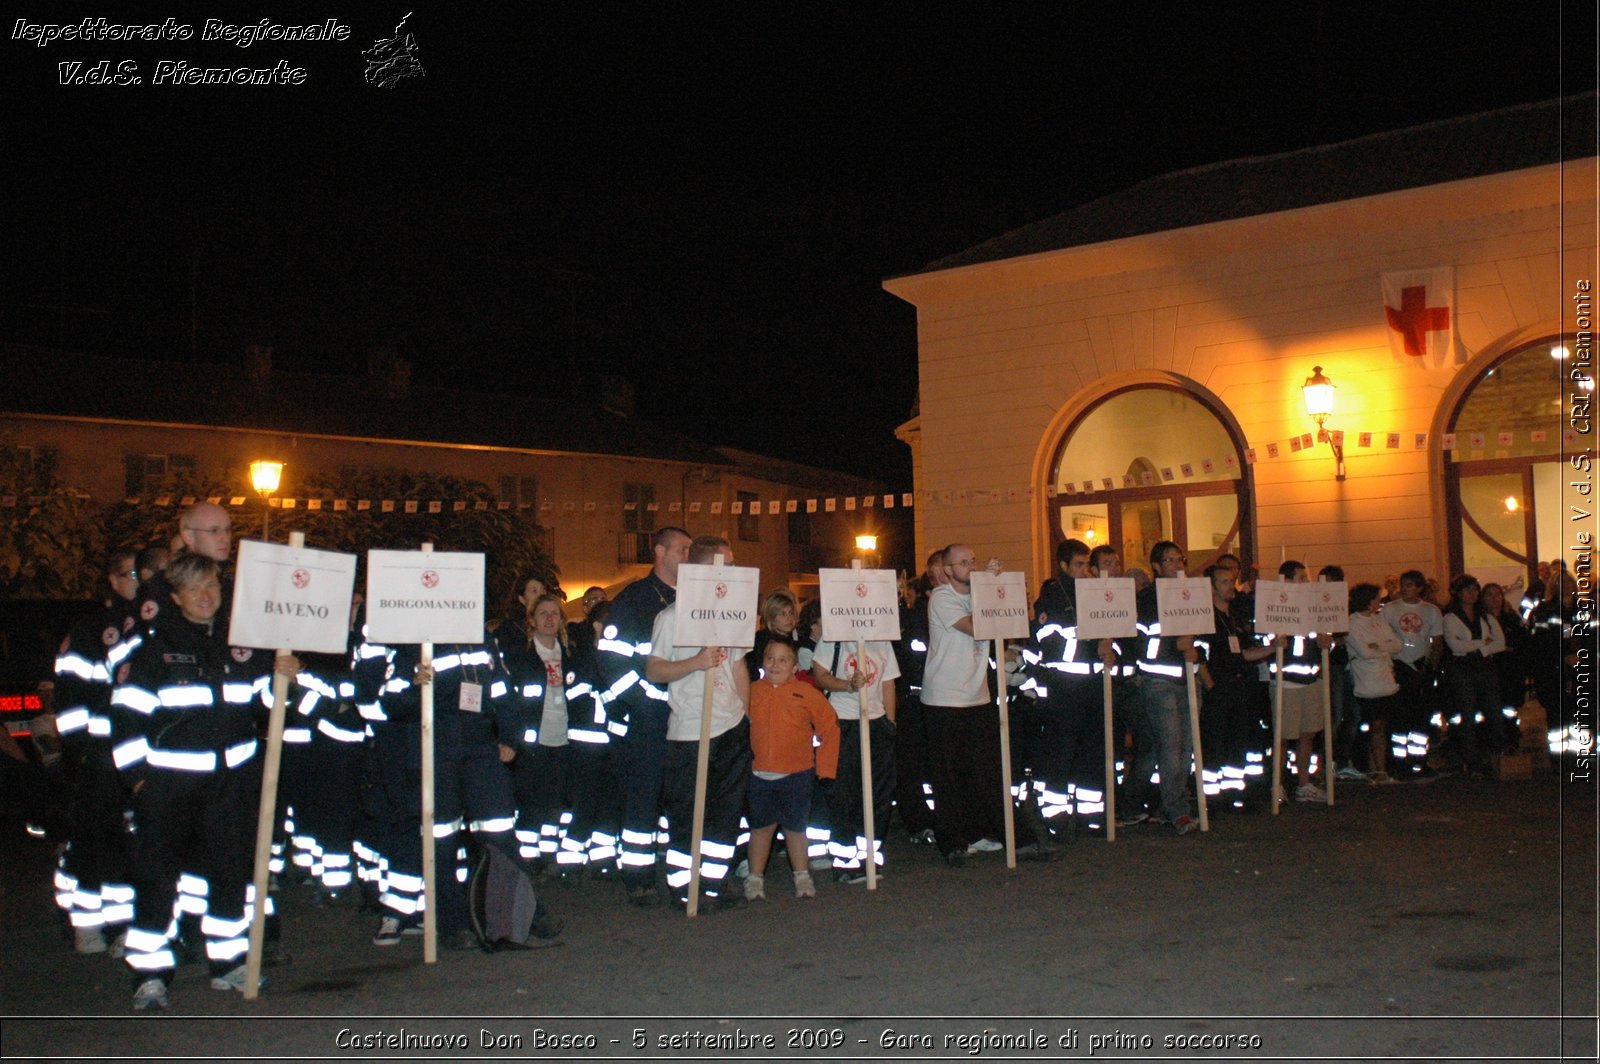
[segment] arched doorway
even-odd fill
[[[1242,445],[1225,420],[1195,394],[1172,385],[1135,385],[1108,394],[1079,415],[1066,430],[1049,466],[1051,552],[1065,538],[1077,538],[1095,546],[1108,543],[1119,550],[1126,566],[1148,567],[1150,548],[1168,538],[1185,546],[1191,571],[1198,574],[1220,553],[1233,552],[1248,558],[1253,545],[1248,482],[1242,462]]]
[[[1551,336],[1520,346],[1489,365],[1469,387],[1451,418],[1447,431],[1454,434],[1454,446],[1445,451],[1446,493],[1451,574],[1471,573],[1484,582],[1510,583],[1518,575],[1532,581],[1538,561],[1563,557],[1562,490],[1567,479],[1561,448],[1567,361],[1559,338]]]

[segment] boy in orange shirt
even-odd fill
[[[815,778],[831,779],[836,775],[839,756],[839,724],[830,703],[816,688],[796,680],[797,658],[794,646],[774,639],[765,648],[762,663],[764,678],[751,684],[749,712],[753,753],[752,777],[748,789],[749,818],[752,828],[748,847],[749,873],[745,883],[745,898],[752,900],[764,898],[764,875],[778,827],[782,826],[797,898],[815,897],[815,889],[807,865],[805,829]],[[813,734],[820,740],[813,759]]]

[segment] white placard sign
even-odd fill
[[[1179,577],[1155,579],[1161,636],[1200,635],[1211,635],[1217,630],[1210,579],[1203,578]]]
[[[712,646],[749,648],[753,646],[758,608],[760,569],[752,567],[682,564],[678,571],[674,641],[679,647]]]
[[[1348,584],[1342,581],[1319,581],[1308,585],[1310,589],[1307,601],[1307,621],[1312,631],[1319,633],[1347,632],[1349,615]]]
[[[1305,635],[1313,631],[1306,619],[1308,603],[1307,584],[1261,580],[1255,584],[1255,630],[1261,634],[1290,635]]]
[[[479,644],[484,640],[485,559],[482,553],[468,553],[370,550],[368,555],[367,624],[369,638],[376,642],[394,644],[449,643]]]
[[[985,570],[974,570],[971,575],[973,611],[972,616],[974,638],[980,641],[994,639],[1026,639],[1030,636],[1026,574],[1022,572],[1004,572],[992,574]]]
[[[350,611],[357,558],[353,555],[246,540],[240,546],[228,639],[233,646],[268,649],[288,649],[343,654],[348,650]]]
[[[1076,578],[1077,634],[1079,639],[1123,638],[1135,635],[1137,620],[1136,590],[1133,578]]]
[[[901,634],[899,620],[899,591],[897,575],[893,570],[823,568],[818,572],[824,641],[850,643],[860,640],[898,640]]]

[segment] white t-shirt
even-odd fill
[[[699,741],[706,671],[696,670],[668,686],[669,717],[667,739],[673,741]],[[743,648],[728,649],[727,660],[709,673],[713,678],[711,737],[720,735],[736,726],[745,717],[746,707],[735,685],[734,668],[744,669]],[[682,661],[700,653],[700,647],[679,647],[674,644],[676,604],[672,604],[657,615],[652,630],[650,656],[669,661]]]
[[[1349,615],[1346,643],[1355,696],[1362,698],[1381,698],[1395,693],[1400,689],[1394,677],[1392,658],[1402,647],[1401,640],[1381,616],[1359,613]]]
[[[544,697],[539,729],[539,746],[561,746],[567,743],[568,716],[565,679],[561,671],[561,656],[559,647],[544,648],[537,637],[533,640],[533,645],[545,668]]]
[[[884,641],[868,641],[866,645],[866,667],[860,670],[867,680],[861,690],[867,695],[868,720],[885,716],[881,684],[898,678],[901,674],[891,645]],[[813,659],[813,668],[818,663],[840,681],[848,680],[857,669],[857,643],[837,644],[825,641],[818,644]],[[839,720],[860,720],[860,699],[856,691],[828,691],[827,696]]]
[[[1410,604],[1396,598],[1383,606],[1380,615],[1402,641],[1403,649],[1394,658],[1409,665],[1415,664],[1428,656],[1432,640],[1443,635],[1442,611],[1436,606],[1426,601]]]
[[[935,589],[929,600],[929,650],[925,668],[921,702],[926,705],[949,707],[965,707],[987,704],[991,698],[988,681],[989,641],[977,641],[971,636],[954,628],[955,623],[972,612],[971,594],[960,595],[947,583]]]

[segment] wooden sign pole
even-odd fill
[[[254,897],[246,966],[246,981],[243,994],[246,1000],[254,1000],[259,996],[261,963],[264,944],[264,930],[270,878],[269,864],[276,811],[276,797],[282,757],[282,737],[286,713],[289,678],[277,673],[275,668],[272,681],[272,692],[258,816],[254,865],[252,878]],[[302,549],[305,538],[303,532],[295,531],[289,535],[289,547]],[[292,648],[279,648],[278,656],[292,655]]]
[[[864,687],[857,690],[858,710],[858,724],[860,751],[864,833],[866,841],[866,886],[869,891],[877,890],[875,826],[872,760],[867,694]],[[857,672],[864,670],[867,660],[864,639],[858,639],[857,654]],[[861,559],[853,559],[852,568],[858,570],[862,568]]]
[[[434,830],[435,825],[434,692],[433,681],[431,675],[420,691],[421,705],[420,737],[421,751],[421,814],[422,868],[424,884],[424,962],[429,965],[437,962],[437,892]],[[420,665],[431,669],[433,658],[433,643],[425,642],[420,645]],[[424,542],[420,548],[423,553],[432,553],[432,542]]]
[[[1011,755],[1009,733],[1009,714],[1005,656],[1006,640],[998,638],[995,642],[996,649],[998,700],[1006,856],[1008,868],[1014,869],[1017,863],[1016,858],[1015,831],[1012,789]],[[1042,845],[1045,840],[1035,840]]]
[[[1276,674],[1273,689],[1272,792],[1271,810],[1274,816],[1279,815],[1281,801],[1282,747],[1283,680],[1284,658],[1284,648],[1281,638],[1274,638]]]
[[[1334,750],[1333,723],[1331,705],[1331,693],[1333,678],[1330,667],[1330,650],[1324,646],[1321,651],[1324,721],[1324,759],[1326,782],[1327,805],[1331,806],[1335,804],[1334,793],[1335,769],[1333,758]]]
[[[1191,730],[1193,753],[1193,767],[1199,824],[1202,832],[1209,831],[1206,793],[1204,787],[1203,754],[1200,730],[1200,716],[1196,682],[1197,664],[1184,662],[1189,716],[1189,726]]]
[[[697,754],[696,781],[693,812],[692,833],[689,859],[691,871],[686,910],[688,917],[692,918],[698,915],[700,875],[700,855],[703,842],[707,783],[715,675],[717,665],[705,673],[699,744]],[[713,564],[719,566],[724,564],[723,554],[719,553],[713,557]]]
[[[1104,801],[1106,836],[1108,842],[1115,841],[1116,821],[1113,700],[1113,667],[1102,663],[1102,681],[1104,724],[1104,746],[1105,768]]]

